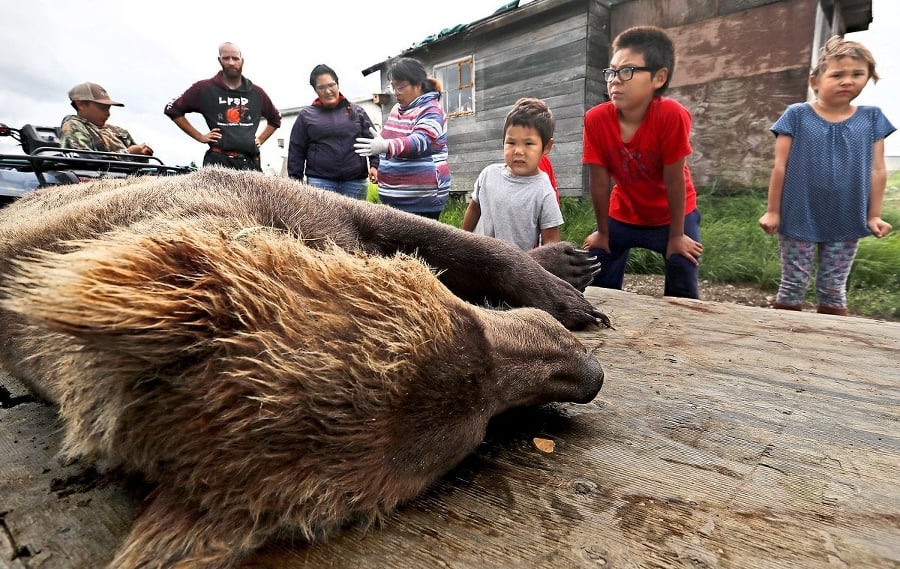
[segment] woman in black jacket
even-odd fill
[[[310,185],[360,199],[366,199],[368,179],[376,180],[379,157],[373,156],[368,159],[355,153],[354,146],[356,137],[370,137],[373,124],[370,118],[362,107],[352,103],[340,93],[338,78],[333,69],[321,63],[313,69],[310,75],[310,84],[318,95],[314,102],[300,111],[291,133],[288,154],[288,176],[302,181],[304,177]]]

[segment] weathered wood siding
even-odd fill
[[[475,114],[449,118],[448,133],[453,192],[470,192],[479,172],[488,164],[502,162],[502,129],[505,116],[514,102],[521,97],[537,97],[545,100],[552,110],[556,120],[555,145],[550,156],[561,191],[565,195],[581,196],[584,180],[581,162],[583,114],[596,99],[596,95],[588,102],[586,92],[596,88],[596,82],[588,84],[585,73],[591,60],[608,60],[608,41],[603,33],[596,33],[596,29],[608,29],[608,11],[593,0],[542,0],[520,9],[524,17],[505,16],[478,26],[447,40],[430,44],[404,54],[421,60],[427,68],[470,55],[474,57],[475,79]]]
[[[727,2],[708,0],[636,0],[614,6],[612,17],[612,37],[631,26],[650,23],[666,28],[676,47],[676,68],[667,95],[677,99],[692,112],[694,119],[692,138],[694,153],[689,160],[695,183],[702,185],[716,184],[723,187],[767,186],[773,158],[774,138],[768,129],[790,103],[805,101],[813,37],[815,33],[816,2],[809,0],[734,0]]]
[[[610,49],[611,12],[596,2],[589,2],[588,52],[585,75],[585,112],[592,107],[609,100],[607,85],[602,76],[602,70],[608,67],[611,56]],[[589,196],[589,176],[587,167],[581,166],[582,174],[581,192],[573,191],[571,195]],[[579,137],[583,136],[583,117],[579,130]],[[578,156],[578,164],[581,165],[581,152]]]
[[[475,178],[485,165],[502,160],[500,137],[504,117],[511,104],[522,95],[544,98],[557,116],[556,145],[551,154],[562,194],[580,196],[587,194],[587,176],[580,160],[584,111],[605,100],[606,88],[599,72],[609,64],[609,44],[618,33],[634,25],[657,25],[667,30],[675,43],[677,63],[668,95],[682,102],[694,114],[693,153],[689,160],[696,184],[724,188],[767,187],[773,156],[773,138],[768,129],[789,104],[806,100],[810,60],[822,39],[844,28],[841,12],[817,27],[818,0],[616,0],[602,3],[595,0],[539,0],[486,20],[467,30],[404,54],[421,59],[428,67],[473,54],[476,73],[476,114],[449,119],[450,158],[454,191],[470,191]],[[825,10],[843,9],[842,3],[831,3]]]

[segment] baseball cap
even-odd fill
[[[75,86],[68,91],[68,96],[71,101],[91,101],[97,103],[123,107],[125,105],[111,99],[107,91],[101,86],[95,83],[85,82]]]

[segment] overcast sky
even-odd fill
[[[872,51],[876,64],[876,69],[881,79],[876,83],[869,82],[861,95],[854,102],[859,105],[872,105],[880,107],[894,126],[900,130],[900,0],[873,0],[873,20],[867,31],[848,34],[846,38],[860,42]],[[896,132],[885,139],[885,154],[891,156],[900,156],[900,132]]]
[[[254,2],[227,0],[156,0],[148,4],[114,0],[84,0],[80,2],[48,0],[4,1],[0,64],[0,122],[16,127],[29,123],[44,126],[58,126],[63,116],[72,112],[66,94],[74,84],[89,80],[103,85],[113,97],[127,106],[113,109],[110,123],[126,127],[137,141],[149,143],[166,164],[201,163],[205,148],[182,133],[162,112],[164,105],[198,80],[218,72],[217,47],[223,41],[233,41],[243,50],[245,75],[265,90],[279,109],[309,104],[315,96],[308,84],[309,71],[318,63],[326,63],[338,72],[343,94],[354,99],[379,91],[377,72],[364,78],[360,72],[442,29],[488,16],[508,0],[454,0],[421,4],[393,0],[289,3],[261,0]],[[870,84],[856,102],[881,106],[896,127],[900,125],[900,1],[874,0],[874,21],[869,31],[851,36],[873,50],[882,79],[876,86]],[[887,138],[888,154],[900,155],[900,133]],[[0,139],[0,152],[19,152],[7,139]],[[204,133],[206,128],[198,115],[187,116]]]
[[[26,123],[58,127],[63,116],[73,113],[66,94],[73,85],[85,81],[97,82],[126,107],[112,109],[109,122],[126,128],[138,142],[147,142],[166,164],[201,163],[205,147],[186,136],[163,113],[164,105],[198,80],[208,78],[218,72],[217,47],[223,41],[235,42],[243,51],[245,76],[264,89],[278,109],[310,104],[316,95],[307,82],[312,68],[322,62],[337,70],[343,94],[354,99],[379,91],[378,73],[363,78],[361,71],[400,52],[441,29],[486,17],[508,0],[454,0],[426,5],[392,0],[371,1],[355,0],[307,2],[208,0],[157,0],[139,3],[119,0],[33,0],[17,2],[2,0],[3,37],[0,43],[0,122],[17,128]],[[199,114],[190,114],[187,118],[204,133],[207,129]],[[0,138],[0,152],[14,152],[12,145]]]

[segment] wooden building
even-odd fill
[[[666,29],[676,45],[676,69],[667,95],[681,101],[694,115],[693,154],[688,161],[698,185],[716,184],[719,188],[766,186],[771,167],[773,139],[768,129],[789,104],[807,98],[808,73],[819,48],[831,35],[866,30],[872,19],[872,0],[538,0],[522,5],[512,1],[487,18],[444,30],[396,56],[419,58],[444,85],[444,103],[449,115],[449,148],[454,191],[468,192],[484,165],[502,161],[501,131],[505,114],[518,98],[531,95],[546,100],[557,119],[556,142],[551,155],[562,195],[582,196],[587,190],[587,173],[581,164],[582,122],[585,111],[606,99],[606,86],[600,75],[610,60],[609,46],[616,35],[630,26],[652,24]],[[392,58],[363,70],[364,75],[381,72],[381,85],[388,85],[385,74]],[[394,102],[388,92],[373,96],[386,116]]]

